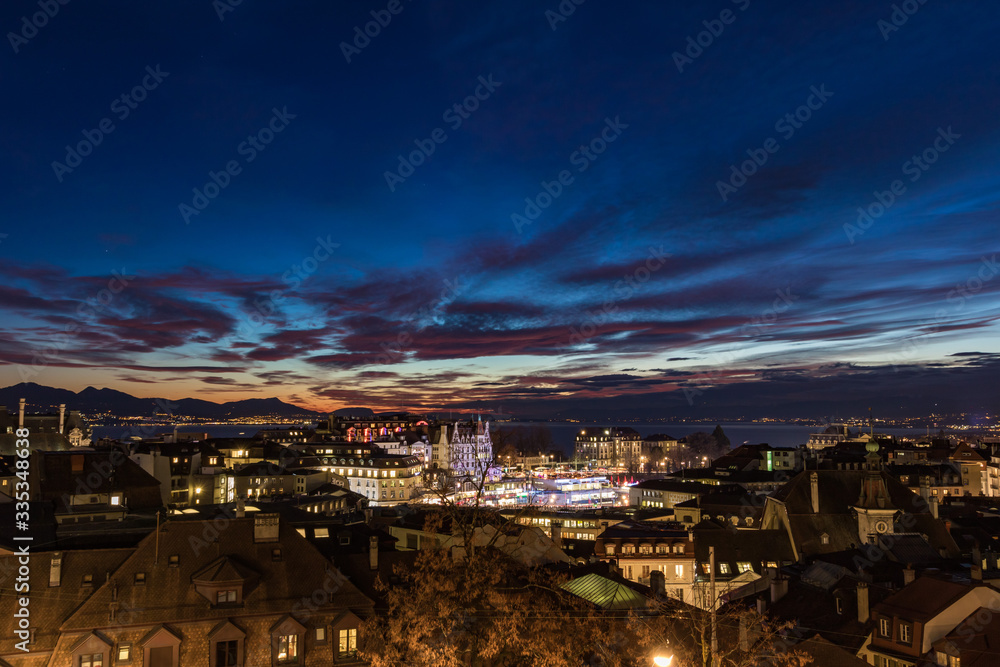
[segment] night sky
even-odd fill
[[[78,390],[92,384],[138,395],[226,400],[274,396],[319,410],[361,404],[380,409],[478,409],[563,416],[830,413],[875,402],[877,410],[907,413],[933,405],[962,410],[996,409],[1000,361],[997,247],[1000,138],[1000,6],[993,2],[640,2],[275,2],[227,0],[159,3],[8,0],[0,10],[0,126],[0,314],[0,385],[26,381]]]

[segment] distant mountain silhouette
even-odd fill
[[[68,410],[78,410],[89,414],[106,413],[117,417],[156,416],[172,415],[184,417],[228,419],[269,415],[287,417],[305,416],[318,417],[326,415],[284,402],[276,398],[248,399],[220,404],[200,399],[185,398],[174,401],[160,398],[139,398],[117,390],[89,387],[77,393],[64,389],[43,386],[35,383],[21,383],[0,389],[0,405],[6,405],[9,410],[17,411],[20,398],[25,398],[30,412],[55,411],[59,404],[65,404]]]

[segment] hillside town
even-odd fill
[[[558,609],[579,605],[621,619],[655,617],[662,622],[702,613],[706,623],[741,618],[735,651],[774,661],[778,652],[819,665],[873,665],[877,667],[987,665],[1000,656],[1000,567],[1000,438],[934,435],[912,441],[831,424],[794,449],[752,443],[732,447],[722,429],[678,439],[662,434],[643,437],[629,427],[581,428],[572,459],[551,451],[523,451],[508,433],[477,416],[449,422],[404,413],[369,416],[333,415],[313,425],[262,429],[246,438],[169,431],[149,438],[97,439],[77,412],[32,413],[22,400],[16,410],[0,409],[1,605],[12,610],[21,594],[30,595],[31,622],[26,628],[11,614],[3,616],[0,665],[251,665],[244,655],[270,656],[274,664],[380,664],[371,653],[391,654],[384,641],[396,612],[394,593],[407,590],[422,554],[434,552],[440,563],[468,564],[476,550],[497,554],[503,568],[559,573]],[[698,646],[686,645],[683,633],[670,651],[683,656]],[[26,577],[21,540],[31,537]]]

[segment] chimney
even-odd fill
[[[235,513],[236,518],[245,518],[245,507],[244,502],[242,496],[237,498],[236,504]]]
[[[787,578],[779,576],[772,580],[770,587],[771,599],[772,604],[777,602],[787,594],[789,582]]]
[[[935,519],[939,518],[938,507],[939,509],[939,501],[937,496],[932,496],[930,499],[930,511],[932,515]]]
[[[50,572],[49,587],[59,587],[61,584],[61,566],[62,556],[61,552],[53,552],[50,564]]]
[[[65,431],[65,411],[66,407],[65,404],[59,404],[59,433],[64,435]]]
[[[25,410],[26,399],[22,398],[19,401],[19,428],[24,428]]]
[[[279,535],[279,514],[275,513],[258,513],[254,514],[254,543],[260,543],[277,542]]]
[[[811,503],[812,511],[814,513],[819,513],[819,499],[818,476],[817,472],[811,472],[810,477]]]
[[[915,571],[911,564],[908,564],[906,568],[903,571],[903,587],[907,586],[915,580]]]
[[[370,569],[374,571],[378,569],[379,554],[378,553],[378,535],[371,535],[369,539],[369,559]]]
[[[858,619],[860,623],[865,623],[868,621],[870,613],[869,604],[869,593],[868,584],[864,582],[858,582],[857,591]]]
[[[919,479],[919,487],[920,491],[919,494],[924,500],[929,502],[930,498],[930,477],[926,476],[921,476]]]
[[[652,570],[650,573],[650,587],[656,597],[661,598],[666,597],[665,588],[665,574],[660,570]]]
[[[562,521],[553,520],[551,523],[551,538],[556,547],[562,548]]]
[[[761,596],[756,599],[756,606],[758,615],[763,615],[766,610],[766,597]]]
[[[749,651],[749,641],[746,615],[741,615],[739,619],[739,646],[741,652],[748,653]]]

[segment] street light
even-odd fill
[[[657,667],[670,667],[673,659],[673,655],[658,655],[653,658],[653,664]]]

